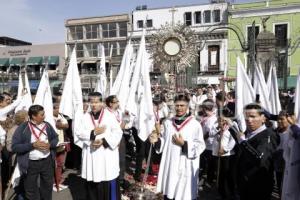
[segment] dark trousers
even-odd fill
[[[133,127],[132,129],[132,133],[136,144],[136,167],[134,177],[135,179],[139,179],[141,175],[142,171],[142,163],[145,156],[145,142],[144,142],[139,138],[138,134],[137,129]]]
[[[27,172],[27,173],[24,177],[24,181],[25,199],[30,200],[39,200],[37,199],[46,200],[51,200],[52,198],[52,191],[54,179],[54,161],[51,156],[50,154],[47,158],[35,161],[29,161],[29,166]],[[40,177],[40,188],[38,188],[37,181],[38,181],[38,177]]]
[[[200,160],[200,165],[201,173],[199,173],[199,178],[201,179],[203,174],[206,173],[207,175],[207,183],[212,184],[214,178],[215,172],[215,165],[214,160],[212,154],[212,150],[205,150],[202,155],[201,153]]]
[[[265,174],[256,174],[251,177],[249,177],[246,181],[243,177],[245,176],[242,174],[238,174],[238,187],[240,198],[240,200],[271,200],[271,195],[273,188],[273,178],[271,173],[268,178]]]
[[[233,199],[234,197],[235,190],[234,167],[234,155],[230,156],[216,157],[214,155],[214,157],[216,164],[219,168],[219,177],[218,190],[223,200],[224,199]]]
[[[120,174],[119,176],[120,180],[124,180],[125,173],[126,169],[126,143],[124,135],[123,134],[121,141],[120,140],[119,153],[119,158],[120,170]]]
[[[66,132],[66,136],[70,141],[70,150],[67,154],[65,165],[67,168],[79,170],[81,169],[81,165],[82,149],[79,147],[74,143],[73,132],[71,126],[72,128],[72,120],[68,120],[69,128],[64,132]]]
[[[87,184],[87,199],[90,200],[120,200],[121,198],[119,183],[118,179],[115,179],[111,181],[94,182],[88,181]]]
[[[280,195],[281,197],[282,188],[283,174],[283,172],[278,172],[277,170],[276,175],[276,181],[277,187]]]

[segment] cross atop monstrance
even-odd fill
[[[174,8],[176,7],[171,7],[173,8],[168,11],[172,13],[172,26],[174,26],[174,18],[175,12],[179,11],[176,9]]]

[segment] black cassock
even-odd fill
[[[237,179],[238,189],[240,196],[241,200],[270,200],[273,187],[273,155],[279,143],[279,139],[277,134],[271,129],[265,129],[256,135],[246,141],[241,142],[238,146],[239,151],[238,155],[237,168]]]
[[[118,178],[110,181],[103,181],[98,183],[90,181],[87,181],[87,199],[92,200],[121,200],[121,195],[119,183]]]

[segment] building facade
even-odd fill
[[[299,35],[300,27],[300,2],[296,0],[266,0],[266,1],[238,4],[233,4],[228,7],[229,16],[228,20],[229,24],[234,24],[235,28],[240,34],[246,47],[249,47],[250,41],[250,37],[253,21],[255,25],[255,37],[257,41],[259,33],[263,32],[263,25],[262,20],[265,18],[269,18],[266,22],[266,31],[273,33],[276,40],[276,49],[275,47],[276,54],[274,59],[277,61],[277,66],[279,82],[279,87],[283,88],[285,76],[287,79],[287,87],[295,87],[296,81],[296,76],[300,67],[300,50],[297,45],[297,41],[300,39]],[[234,77],[236,74],[236,59],[238,55],[246,66],[250,69],[249,58],[250,53],[249,50],[243,51],[236,35],[233,31],[228,31],[228,75]],[[265,69],[265,74],[267,74],[269,69],[267,66]],[[256,45],[256,50],[258,50]],[[257,59],[258,54],[256,54]]]
[[[146,39],[159,30],[163,25],[170,24],[183,24],[191,27],[191,29],[195,31],[198,37],[198,41],[194,41],[195,43],[199,43],[199,48],[202,47],[198,53],[198,57],[189,69],[188,67],[185,76],[180,78],[183,79],[183,86],[192,87],[198,84],[219,84],[219,78],[224,75],[224,72],[227,67],[227,30],[217,30],[210,33],[213,28],[224,26],[227,24],[227,3],[211,3],[211,4],[180,6],[162,8],[152,9],[147,9],[146,7],[142,7],[132,12],[132,30],[128,35],[134,40],[138,40],[142,35],[142,30],[144,26],[147,31]]]
[[[65,20],[66,34],[66,56],[70,57],[72,51],[76,43],[76,50],[78,63],[78,67],[81,78],[82,87],[84,92],[87,92],[95,88],[97,80],[97,69],[99,65],[101,52],[100,51],[100,45],[104,45],[106,60],[106,71],[109,78],[111,72],[113,79],[117,74],[127,42],[127,32],[130,27],[128,24],[130,23],[130,17],[127,13],[118,15],[95,17],[72,19]]]
[[[17,39],[4,36],[0,37],[0,47],[11,46],[17,46],[32,45],[32,43],[20,40]]]
[[[23,46],[8,46],[0,48],[0,91],[9,91],[16,92],[18,85],[18,76],[20,68],[25,67],[29,80],[32,91],[37,90],[38,85],[44,68],[47,67],[49,73],[50,85],[54,88],[59,89],[64,72],[65,64],[65,48],[64,43],[59,43],[57,44],[31,45]]]

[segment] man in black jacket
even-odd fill
[[[12,149],[17,155],[17,161],[22,175],[24,179],[25,198],[29,200],[41,199],[44,200],[52,200],[52,191],[54,176],[54,164],[55,152],[56,146],[58,142],[57,134],[53,128],[48,122],[44,122],[45,116],[44,108],[39,105],[34,105],[29,108],[28,114],[31,121],[22,123],[16,130],[13,137],[12,142]],[[38,190],[37,181],[38,177],[40,177],[40,187]]]
[[[245,133],[239,135],[239,148],[240,150],[238,159],[237,172],[238,188],[241,200],[267,200],[271,199],[271,195],[273,187],[273,175],[272,156],[278,144],[278,136],[271,129],[267,129],[264,124],[265,120],[264,112],[260,105],[256,104],[250,104],[245,107],[245,117],[247,128]]]

